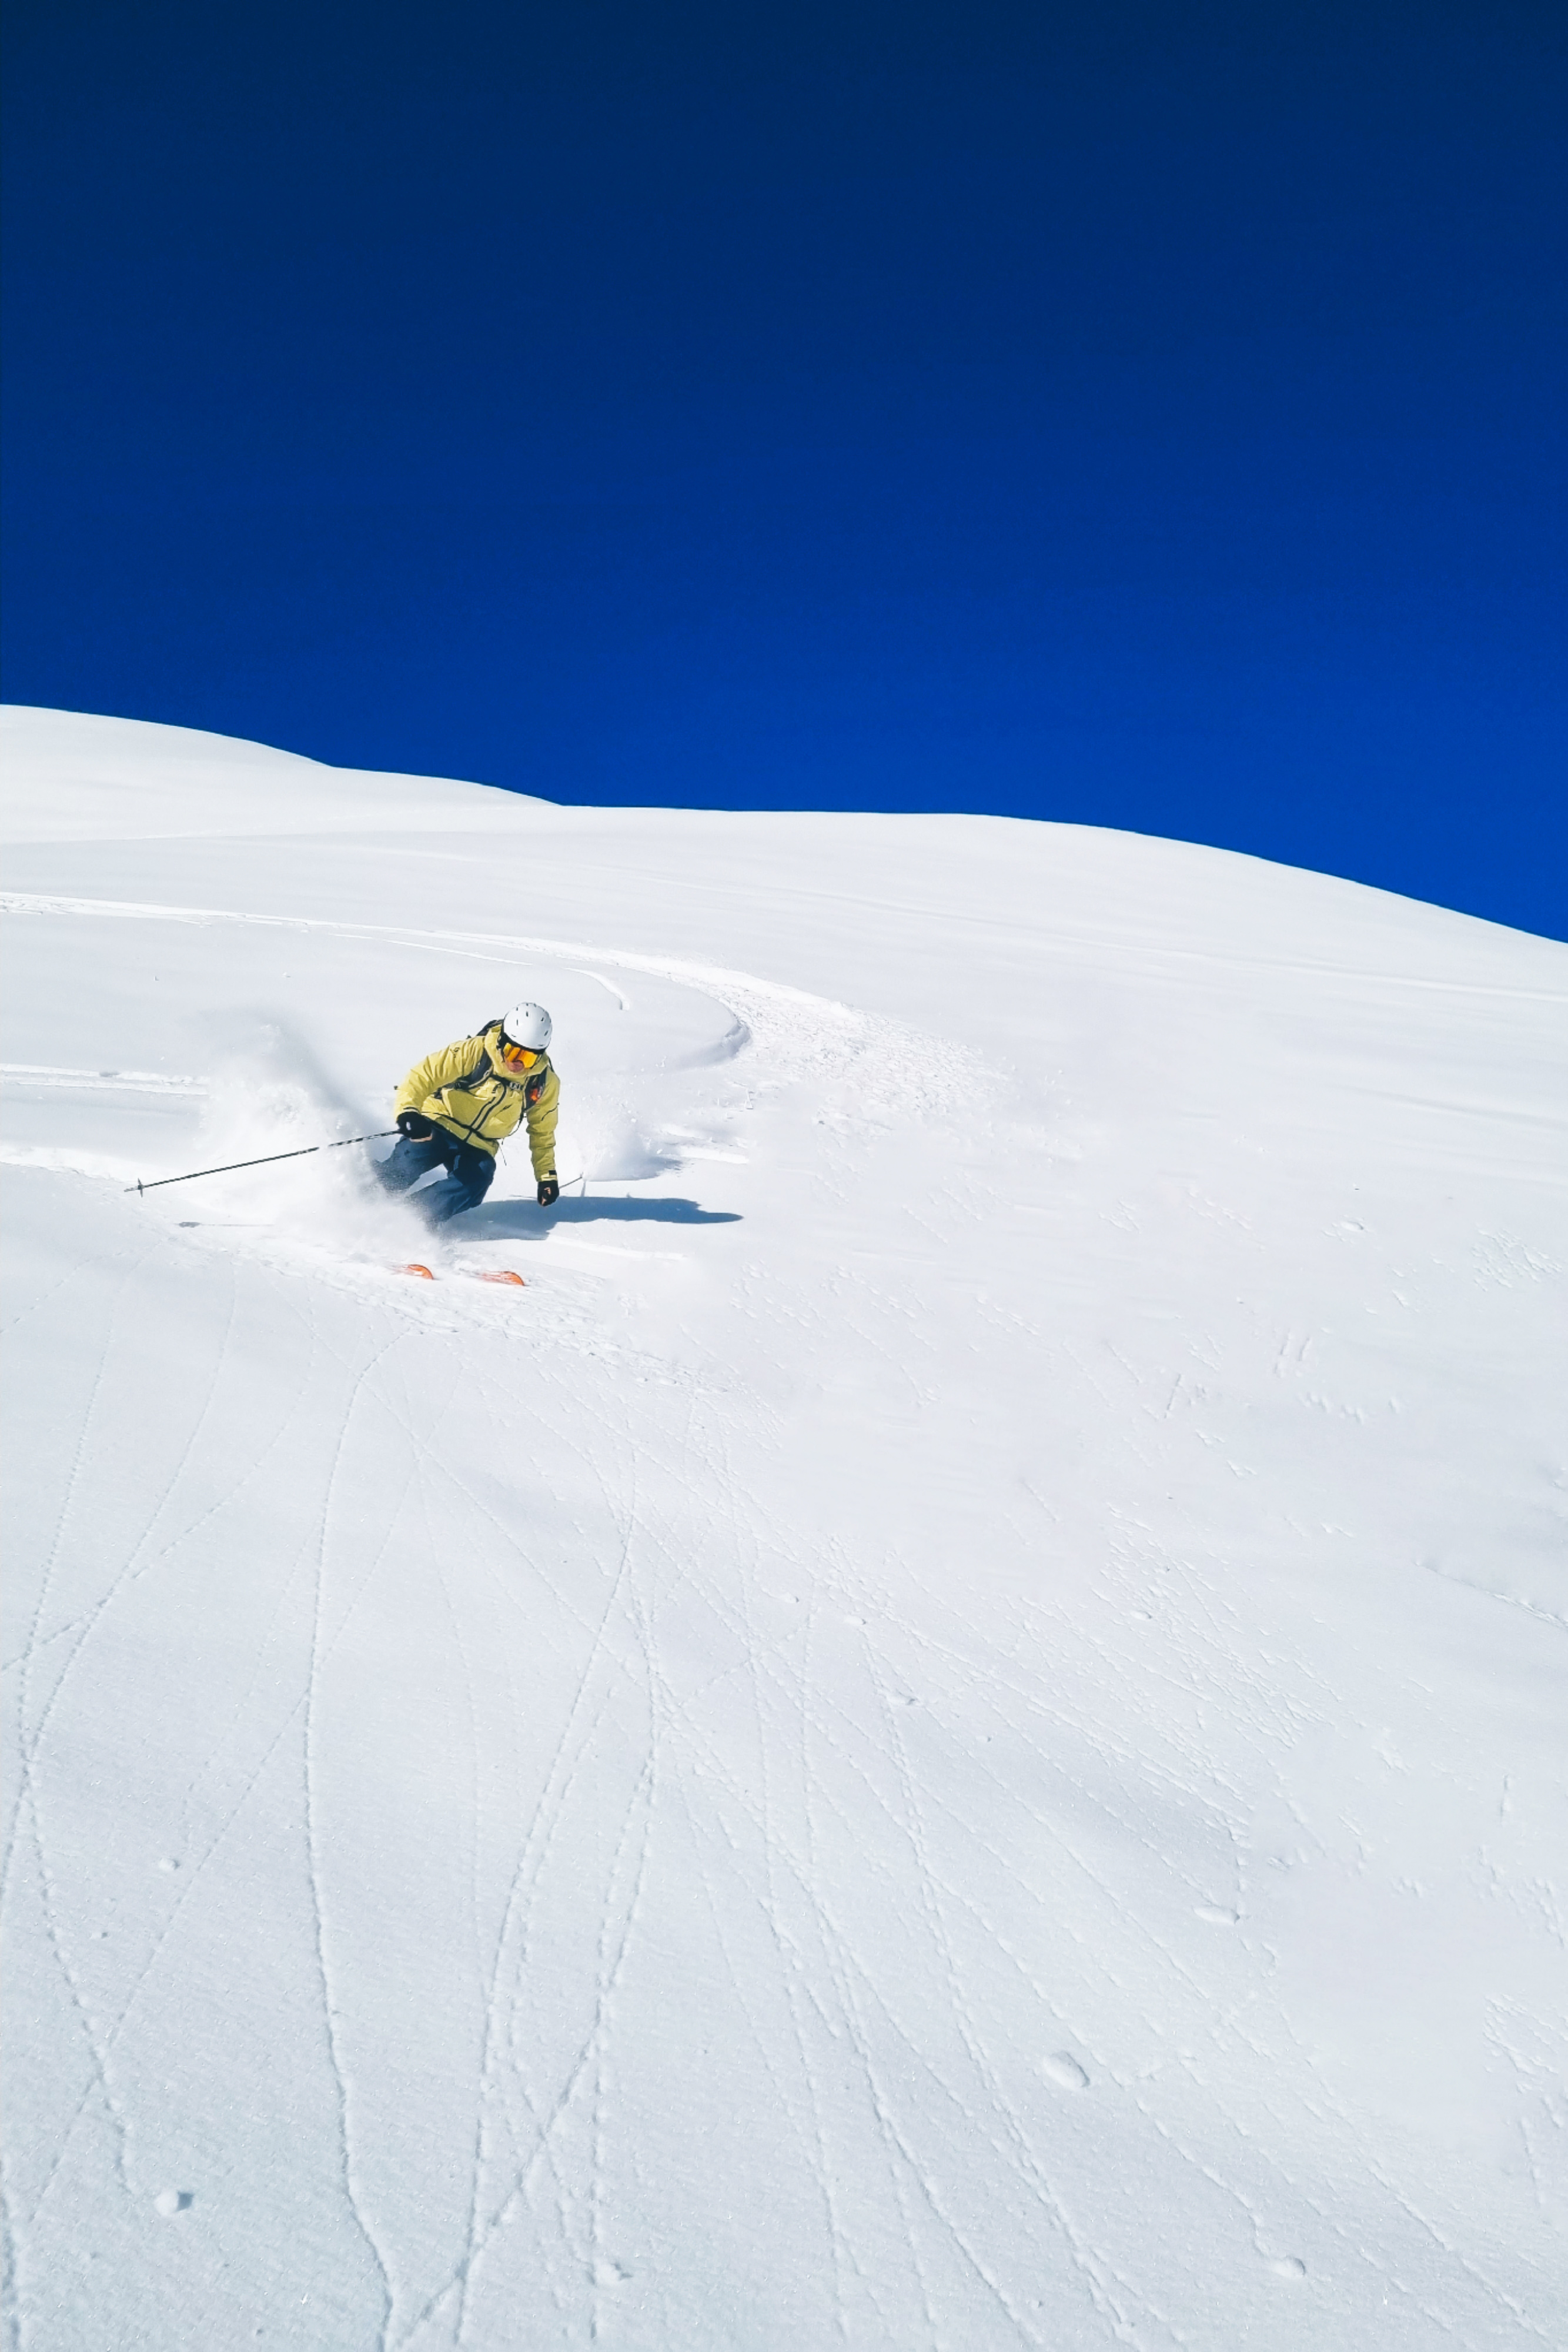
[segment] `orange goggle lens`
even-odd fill
[[[538,1052],[505,1041],[502,1045],[502,1057],[509,1066],[526,1071],[531,1069],[540,1058]]]

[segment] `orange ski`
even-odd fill
[[[466,1277],[491,1284],[521,1287],[526,1286],[524,1276],[511,1269],[462,1269]],[[414,1262],[395,1266],[392,1270],[403,1275],[431,1281],[437,1279],[432,1269],[423,1264]]]

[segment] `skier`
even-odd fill
[[[439,1165],[449,1172],[421,1195],[417,1207],[434,1227],[480,1203],[493,1181],[498,1147],[526,1120],[538,1204],[549,1208],[559,1197],[554,1150],[560,1083],[548,1055],[552,1024],[547,1011],[525,1003],[471,1035],[438,1050],[410,1070],[397,1091],[393,1110],[400,1139],[376,1172],[386,1190],[402,1193]]]

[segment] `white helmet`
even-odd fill
[[[548,1048],[552,1032],[551,1019],[547,1011],[534,1003],[525,1003],[515,1007],[506,1014],[501,1025],[505,1039],[511,1044],[543,1054]]]

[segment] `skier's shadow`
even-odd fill
[[[542,1241],[553,1226],[608,1222],[623,1223],[646,1223],[681,1226],[713,1225],[741,1221],[738,1213],[705,1210],[693,1201],[677,1198],[648,1199],[576,1197],[560,1199],[552,1208],[543,1209],[531,1202],[514,1201],[482,1204],[462,1216],[462,1231],[476,1238]]]

